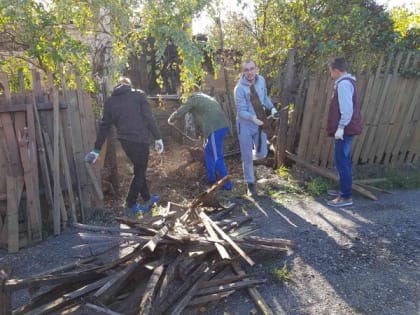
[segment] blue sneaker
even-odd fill
[[[154,204],[158,202],[160,200],[160,196],[154,195],[147,201],[146,201],[144,205],[138,205],[138,209],[137,212],[140,211],[145,212],[150,211],[150,210]]]
[[[232,183],[233,182],[229,181],[221,188],[224,190],[232,190]]]
[[[125,214],[130,217],[136,218],[138,213],[142,210],[140,210],[140,205],[137,203],[134,204],[134,205],[130,207],[126,206],[125,209]]]

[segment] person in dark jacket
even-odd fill
[[[133,164],[134,174],[126,200],[126,206],[129,211],[136,213],[140,211],[148,211],[160,198],[156,195],[152,196],[149,191],[145,176],[147,168],[149,156],[149,148],[151,137],[153,137],[156,151],[160,154],[163,152],[164,148],[162,139],[145,94],[143,91],[133,89],[129,78],[121,77],[113,91],[112,95],[105,101],[103,115],[93,150],[85,156],[85,161],[89,163],[95,163],[99,155],[100,150],[113,124],[117,130],[117,136],[127,156]],[[145,204],[137,203],[138,195],[140,194]]]
[[[169,116],[168,123],[172,125],[175,120],[179,119],[189,112],[191,113],[195,121],[202,131],[204,136],[206,139],[204,150],[208,180],[210,184],[214,184],[217,180],[216,176],[219,175],[220,179],[228,175],[228,172],[224,160],[224,155],[223,151],[224,139],[229,130],[228,128],[229,123],[219,103],[213,98],[206,94],[199,92],[197,92],[190,95],[182,106]],[[227,181],[222,188],[228,190],[232,189],[232,185],[231,181]]]
[[[327,129],[328,136],[334,137],[334,156],[335,164],[339,177],[339,190],[338,195],[335,199],[328,202],[328,206],[337,207],[350,206],[353,204],[352,195],[352,171],[351,150],[353,137],[362,133],[362,123],[358,93],[355,77],[347,73],[348,67],[346,60],[340,57],[333,58],[329,65],[329,69],[331,77],[335,82],[334,91],[329,110]]]

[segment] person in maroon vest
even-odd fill
[[[352,171],[351,150],[353,137],[362,133],[362,122],[358,94],[355,77],[347,73],[348,65],[345,59],[340,57],[336,57],[331,60],[329,64],[329,69],[331,77],[335,82],[334,91],[329,108],[327,130],[328,136],[334,137],[334,158],[335,164],[339,177],[339,189],[338,196],[334,199],[328,202],[328,205],[334,207],[341,207],[353,205],[352,194]]]

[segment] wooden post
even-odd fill
[[[288,106],[280,110],[279,115],[279,119],[277,123],[277,135],[275,153],[276,158],[275,159],[275,168],[279,167],[286,164],[286,148],[287,142],[288,120],[288,116],[289,108]]]
[[[54,232],[55,235],[59,235],[61,232],[61,222],[60,207],[61,209],[60,200],[61,190],[60,179],[60,175],[59,168],[60,170],[59,138],[60,121],[59,116],[59,100],[58,91],[56,87],[52,87],[53,113],[53,161],[52,165],[53,173],[53,203],[54,205],[53,210]]]
[[[282,93],[281,100],[283,106],[286,106],[293,102],[293,94],[291,91],[293,87],[295,74],[294,61],[296,52],[294,48],[292,48],[288,50],[287,62],[286,67],[286,71],[282,89]]]

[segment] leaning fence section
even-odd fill
[[[80,84],[76,90],[67,90],[64,79],[61,80],[61,86],[54,86],[52,76],[48,76],[47,82],[44,87],[39,73],[33,70],[31,91],[24,88],[24,74],[20,73],[18,92],[11,92],[7,75],[0,72],[0,82],[2,89],[0,97],[0,175],[0,246],[7,247],[10,252],[15,252],[21,247],[42,240],[45,235],[53,233],[57,235],[71,222],[84,221],[85,209],[91,205],[91,188],[97,177],[92,175],[90,179],[88,174],[98,174],[98,170],[87,170],[83,160],[84,153],[92,148],[95,135],[95,121],[89,95],[81,89]]]
[[[366,71],[355,71],[356,75],[364,127],[362,134],[354,138],[352,157],[354,164],[373,164],[396,165],[416,161],[420,154],[420,78],[416,76],[407,76],[408,68],[418,66],[420,54],[409,53],[405,55],[401,53],[391,57],[380,57],[376,72]],[[309,76],[307,80],[307,88],[302,93],[295,105],[295,110],[291,117],[288,142],[297,144],[288,146],[289,151],[296,153],[298,157],[315,165],[325,167],[333,167],[333,140],[327,136],[326,129],[329,105],[334,83],[325,72]]]

